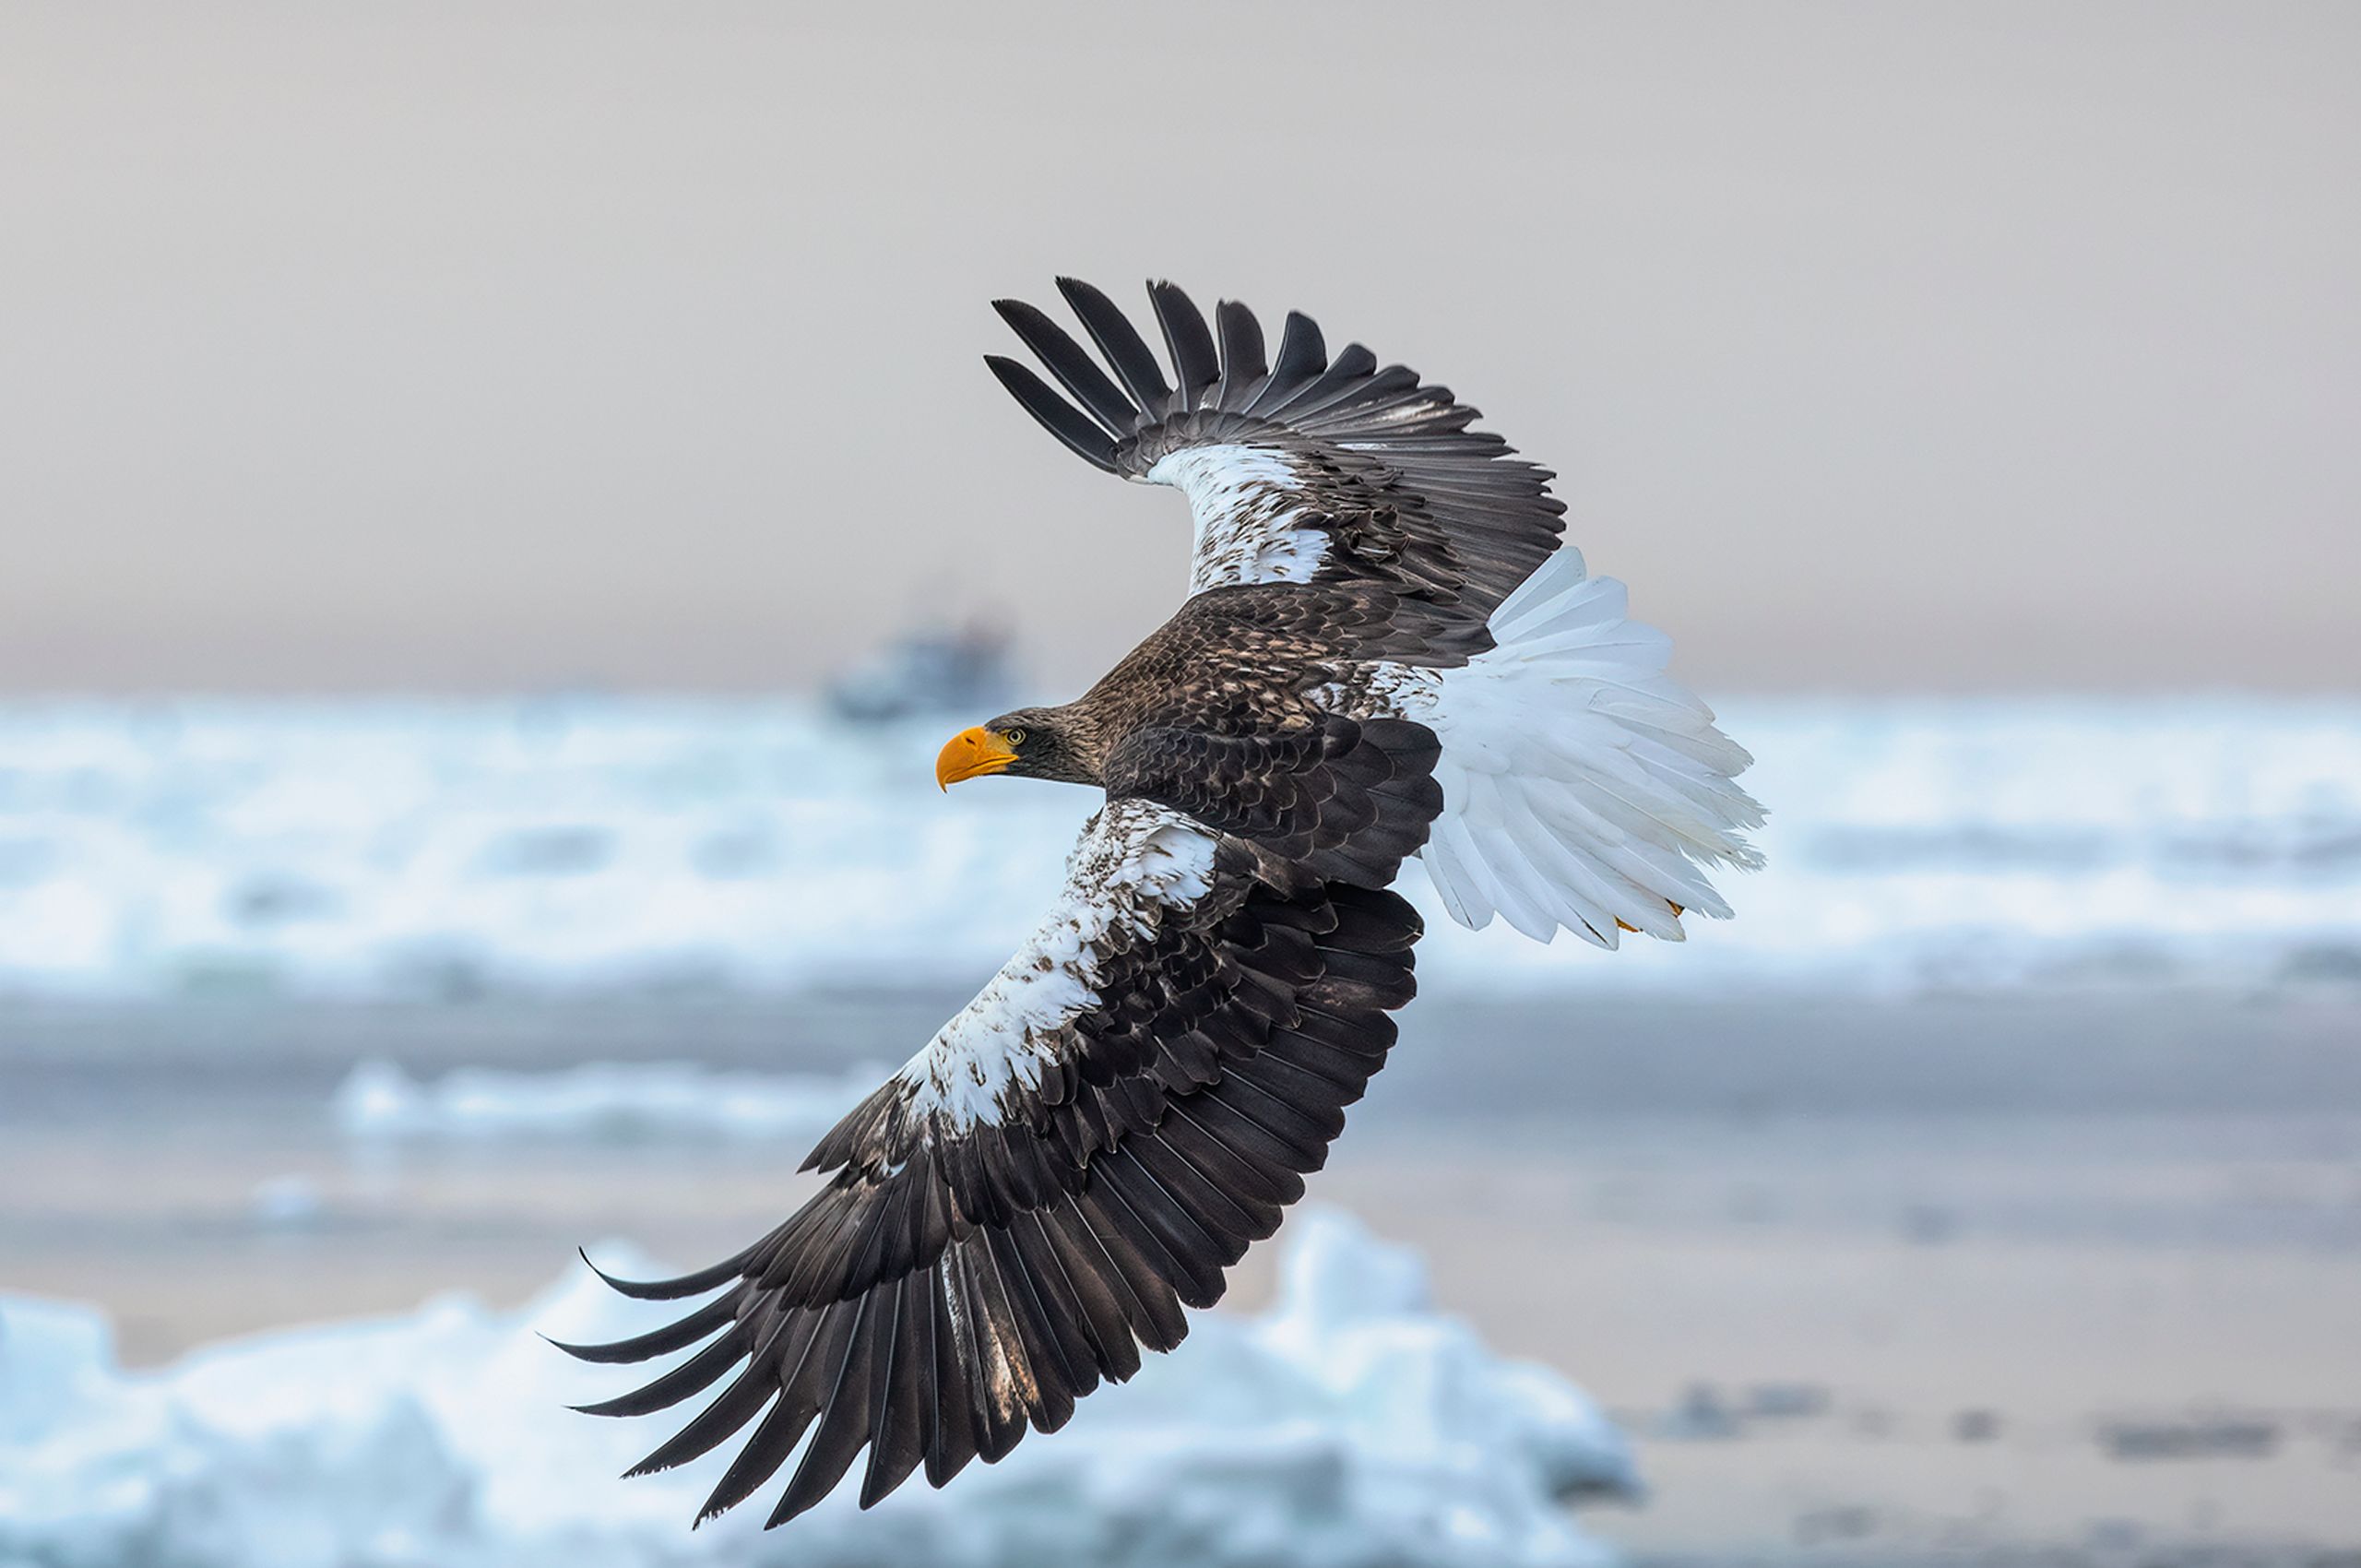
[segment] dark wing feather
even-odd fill
[[[1213,401],[1216,407],[1231,411],[1241,411],[1260,390],[1267,374],[1262,328],[1250,310],[1236,301],[1219,301],[1216,309],[1222,371]]]
[[[1081,349],[1038,313],[1002,312],[1090,416],[1033,381],[1026,386],[993,366],[1031,413],[1092,463],[1139,480],[1173,454],[1207,450],[1203,465],[1157,476],[1188,491],[1200,538],[1248,544],[1316,535],[1320,554],[1311,580],[1372,582],[1430,603],[1480,630],[1501,600],[1557,547],[1564,507],[1548,492],[1549,470],[1519,459],[1499,436],[1469,429],[1478,413],[1405,366],[1382,366],[1364,347],[1351,343],[1330,363],[1318,326],[1299,313],[1289,313],[1275,364],[1265,366],[1263,330],[1246,306],[1224,301],[1216,312],[1218,339],[1186,294],[1167,281],[1150,284],[1150,299],[1175,375],[1169,388],[1145,342],[1099,291],[1063,278],[1058,285],[1122,385],[1117,407],[1115,382],[1075,366]],[[1200,550],[1192,589],[1297,578],[1304,551]],[[1111,444],[1099,444],[1094,418],[1115,434]]]
[[[1298,311],[1287,312],[1275,364],[1261,391],[1250,401],[1245,411],[1253,414],[1266,406],[1281,406],[1317,378],[1327,367],[1324,341],[1316,323]]]
[[[1117,372],[1139,410],[1155,410],[1160,416],[1173,395],[1151,350],[1132,324],[1103,292],[1078,279],[1062,277],[1056,280],[1061,292],[1084,325],[1097,347]]]
[[[1024,366],[1004,357],[987,355],[987,362],[1000,381],[1041,424],[1080,457],[1109,472],[1119,472],[1114,461],[1115,445],[1110,437]]]
[[[1062,329],[1035,307],[1014,300],[996,301],[993,307],[1049,369],[1067,393],[1077,398],[1109,434],[1121,437],[1131,434],[1141,415],[1129,398]]]
[[[1219,381],[1219,365],[1214,339],[1201,314],[1186,293],[1169,282],[1158,281],[1149,284],[1152,307],[1157,318],[1176,374],[1176,390],[1169,412],[1180,413],[1199,408],[1203,393]]]
[[[1272,796],[1251,807],[1188,790],[1183,768],[1239,739],[1186,735],[1142,751],[1133,794],[1115,793],[1077,851],[1068,899],[1131,885],[1091,855],[1112,845],[1137,865],[1180,867],[1155,894],[1094,936],[1076,1004],[1053,1035],[1024,1038],[1054,1058],[1033,1079],[1004,1077],[987,1108],[953,1099],[930,1073],[947,1039],[971,1053],[941,1064],[963,1069],[981,1047],[954,1026],[822,1140],[813,1157],[827,1181],[797,1214],[724,1265],[631,1290],[657,1298],[719,1291],[672,1324],[605,1346],[561,1347],[593,1361],[635,1360],[708,1341],[681,1367],[592,1411],[631,1415],[669,1408],[739,1374],[634,1474],[683,1463],[745,1434],[700,1517],[737,1505],[797,1460],[768,1522],[790,1519],[835,1488],[867,1449],[859,1501],[870,1506],[920,1469],[940,1487],[974,1459],[998,1460],[1030,1430],[1055,1431],[1092,1389],[1136,1372],[1143,1349],[1170,1349],[1187,1332],[1182,1307],[1211,1305],[1245,1248],[1273,1233],[1396,1038],[1388,1012],[1409,999],[1418,915],[1382,885],[1439,809],[1431,736],[1418,725],[1344,725],[1261,750],[1220,751],[1217,766]]]

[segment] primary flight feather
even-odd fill
[[[1743,836],[1763,814],[1734,778],[1751,760],[1665,671],[1667,639],[1627,619],[1621,585],[1586,576],[1542,470],[1472,424],[1477,411],[1354,343],[1330,358],[1317,325],[1289,312],[1274,352],[1247,308],[1224,301],[1210,324],[1178,287],[1149,285],[1164,358],[1100,291],[1063,279],[1057,286],[1101,358],[1031,305],[996,306],[1058,386],[1009,358],[987,358],[998,379],[1050,434],[1099,469],[1184,492],[1195,523],[1187,595],[1177,613],[1076,701],[1008,713],[952,738],[936,763],[941,785],[999,773],[1101,788],[1055,907],[976,999],[824,1138],[806,1162],[827,1184],[768,1236],[717,1265],[666,1282],[609,1282],[641,1300],[711,1299],[671,1324],[612,1345],[564,1347],[588,1360],[625,1362],[704,1347],[646,1386],[587,1409],[641,1416],[720,1391],[633,1473],[667,1468],[742,1440],[700,1518],[742,1503],[801,1452],[768,1522],[778,1525],[826,1496],[864,1452],[863,1507],[923,1469],[933,1486],[1068,1420],[1078,1398],[1178,1343],[1250,1243],[1272,1235],[1394,1043],[1422,922],[1390,885],[1407,858],[1421,859],[1452,918],[1480,928],[1494,916],[1545,942],[1561,928],[1611,949],[1625,931],[1679,940],[1684,910],[1727,915],[1705,869],[1758,863]]]

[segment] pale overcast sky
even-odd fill
[[[891,630],[1004,609],[1055,696],[1167,614],[1183,571],[1180,498],[1118,483],[1068,457],[1003,397],[978,359],[1011,344],[986,303],[1076,271],[1131,303],[1151,272],[1277,314],[1291,304],[1454,387],[1517,445],[1560,469],[1577,542],[1679,641],[1681,670],[1707,689],[2339,688],[2361,676],[2361,7],[2346,4],[967,6],[44,6],[15,0],[0,21],[0,689],[305,689],[798,685]]]

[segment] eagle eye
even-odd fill
[[[1014,748],[1022,745],[1027,738],[1027,731],[1021,726],[1003,731],[1003,739],[1010,747]]]

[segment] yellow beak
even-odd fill
[[[942,748],[937,759],[936,773],[939,787],[946,790],[951,784],[973,778],[1005,771],[1015,759],[1015,754],[997,733],[981,727],[972,727],[958,733]]]

